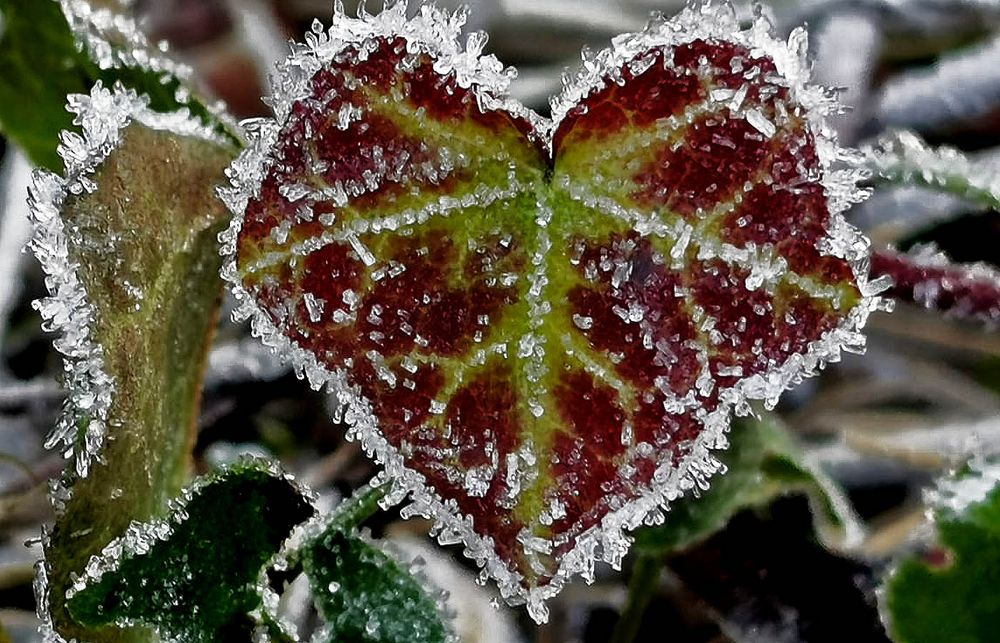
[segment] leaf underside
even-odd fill
[[[123,640],[121,633],[82,632],[67,614],[60,598],[71,584],[70,578],[134,520],[145,521],[164,514],[168,502],[188,479],[202,374],[217,315],[221,284],[218,275],[217,235],[224,222],[223,209],[212,193],[233,153],[223,146],[131,123],[124,132],[122,142],[91,178],[97,190],[67,198],[60,213],[69,255],[95,317],[89,321],[90,339],[103,356],[103,370],[115,385],[103,430],[111,435],[85,478],[70,477],[63,482],[72,484],[71,497],[58,516],[46,548],[52,617],[61,634],[90,641]],[[66,407],[63,420],[80,428],[77,459],[88,451],[84,437],[92,420],[84,407]],[[43,313],[68,304],[57,296],[43,302]],[[72,337],[65,338],[73,354]]]
[[[205,480],[182,509],[169,518],[170,532],[165,538],[157,535],[164,525],[143,525],[128,538],[141,553],[120,555],[109,570],[68,599],[69,610],[79,622],[90,625],[114,623],[138,623],[152,626],[161,637],[184,643],[251,640],[253,624],[247,614],[261,605],[262,597],[256,584],[262,567],[275,554],[294,526],[309,518],[314,509],[293,484],[269,470],[269,466],[252,461],[240,463]]]
[[[237,242],[237,277],[270,324],[329,372],[345,374],[347,413],[366,439],[377,430],[408,470],[419,473],[450,510],[472,518],[472,526],[528,590],[551,582],[563,557],[612,513],[664,487],[683,464],[702,458],[695,440],[742,398],[735,386],[751,387],[814,346],[863,300],[850,262],[818,251],[831,217],[817,147],[803,111],[769,59],[733,42],[699,40],[649,49],[626,62],[555,125],[550,153],[535,118],[477,86],[465,88],[452,73],[438,73],[432,51],[419,41],[387,36],[344,45],[321,64],[278,132],[260,188],[248,202]]]

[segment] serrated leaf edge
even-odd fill
[[[545,622],[549,615],[545,605],[576,573],[592,581],[595,562],[600,559],[619,569],[631,542],[626,532],[661,517],[670,502],[694,487],[704,488],[721,465],[710,451],[725,447],[731,407],[739,416],[751,412],[747,400],[763,398],[770,407],[778,400],[774,394],[816,373],[825,363],[838,361],[842,350],[862,352],[866,341],[860,333],[871,311],[883,309],[883,300],[877,296],[887,284],[868,282],[869,242],[842,217],[844,209],[868,195],[856,186],[864,174],[855,168],[840,169],[833,166],[853,156],[840,148],[824,117],[840,109],[832,92],[809,83],[804,29],[796,29],[785,43],[772,37],[768,21],[758,16],[750,27],[743,30],[727,2],[688,7],[668,21],[656,17],[642,32],[615,37],[612,47],[596,55],[553,102],[554,120],[547,121],[508,96],[509,75],[499,73],[494,57],[477,58],[481,46],[462,52],[457,38],[465,14],[453,15],[424,4],[414,20],[406,20],[406,4],[401,2],[372,17],[364,13],[359,21],[338,13],[327,36],[315,28],[278,71],[270,100],[277,118],[244,122],[250,143],[228,172],[231,184],[218,192],[235,217],[229,229],[220,234],[224,264],[222,276],[228,282],[237,303],[234,320],[251,320],[252,332],[292,364],[296,373],[318,391],[325,385],[343,407],[348,439],[358,439],[366,452],[384,467],[372,485],[390,484],[387,500],[391,505],[410,497],[410,504],[402,510],[403,516],[421,515],[435,521],[431,532],[441,544],[465,543],[464,554],[478,563],[482,580],[492,578],[510,606],[525,604],[534,621]],[[529,119],[549,147],[552,133],[574,103],[603,87],[603,77],[614,73],[641,50],[704,39],[725,39],[768,54],[792,86],[793,97],[807,109],[810,128],[815,134],[831,211],[830,231],[819,250],[846,260],[851,266],[863,298],[838,327],[772,372],[744,380],[724,394],[722,406],[705,417],[703,430],[682,465],[673,470],[669,464],[660,466],[650,491],[603,518],[600,526],[587,531],[565,557],[550,584],[525,591],[517,575],[494,553],[492,539],[475,533],[470,517],[461,515],[453,503],[445,503],[425,482],[423,476],[406,466],[401,455],[381,434],[370,404],[356,387],[349,385],[344,370],[329,371],[309,352],[295,345],[272,323],[241,284],[236,263],[236,246],[248,200],[256,196],[272,161],[268,154],[296,99],[307,94],[306,84],[321,62],[332,58],[342,47],[369,37],[393,37],[406,36],[410,48],[437,58],[439,74],[454,71],[460,86],[469,87],[484,106],[506,110]]]

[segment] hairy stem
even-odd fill
[[[936,252],[931,248],[924,247],[907,254],[885,248],[872,253],[871,270],[872,279],[887,276],[892,279],[893,285],[884,295],[943,313],[951,317],[971,320],[992,325],[1000,323],[1000,274],[994,269],[982,264],[953,264],[943,254]]]

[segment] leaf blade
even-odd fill
[[[988,640],[995,635],[996,614],[1000,608],[1000,598],[993,589],[1000,577],[1000,466],[994,461],[980,458],[941,483],[938,492],[932,495],[933,514],[937,528],[937,546],[925,558],[919,555],[905,557],[887,579],[881,607],[893,638],[903,643],[919,643],[944,640],[966,643]]]
[[[88,564],[86,575],[74,584],[68,597],[69,610],[77,621],[92,626],[114,623],[123,626],[140,623],[150,625],[162,636],[186,643],[205,643],[249,637],[254,627],[247,614],[261,605],[262,596],[256,584],[261,568],[273,557],[294,526],[307,519],[314,510],[295,484],[280,475],[270,463],[246,460],[198,481],[173,508],[170,519],[158,523],[132,524],[124,536],[112,542],[99,557]]]

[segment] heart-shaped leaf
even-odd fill
[[[338,13],[328,34],[318,26],[282,67],[272,100],[278,120],[257,122],[251,147],[231,168],[233,186],[222,193],[236,219],[223,244],[230,263],[224,273],[264,340],[289,353],[315,386],[331,385],[355,434],[385,467],[397,496],[413,492],[412,511],[436,518],[441,542],[463,542],[511,603],[527,602],[534,618],[545,619],[544,604],[574,572],[592,574],[595,557],[617,565],[629,546],[625,533],[720,468],[709,450],[724,446],[730,413],[747,411],[748,398],[775,400],[785,388],[864,339],[857,333],[876,301],[864,277],[868,243],[838,215],[858,193],[849,174],[830,169],[838,153],[821,120],[833,103],[826,93],[805,83],[803,31],[784,44],[771,38],[763,21],[742,32],[729,7],[690,8],[669,22],[658,20],[591,59],[554,102],[549,122],[507,97],[509,74],[494,57],[480,55],[486,37],[473,33],[464,49],[457,42],[463,19],[426,6],[411,20],[399,3],[377,16],[355,20]]]
[[[294,526],[311,517],[314,509],[296,485],[265,461],[246,460],[196,481],[174,505],[169,520],[134,524],[88,563],[87,568],[67,594],[68,608],[77,621],[91,626],[114,624],[121,626],[142,624],[152,626],[164,640],[192,643],[249,640],[254,624],[247,614],[261,606],[263,591],[256,585],[262,566],[275,555]]]

